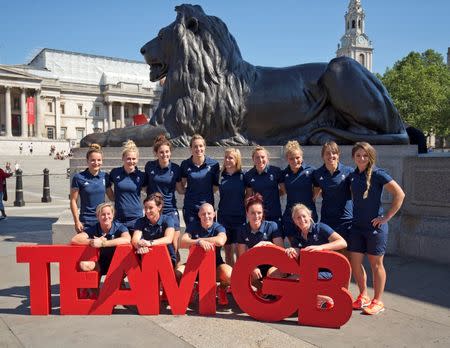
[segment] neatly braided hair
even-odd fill
[[[376,160],[376,151],[369,143],[365,142],[357,142],[352,149],[352,157],[354,158],[356,152],[360,149],[361,149],[365,151],[368,157],[368,164],[366,170],[366,185],[367,187],[363,195],[363,199],[367,199],[371,184],[371,179],[373,168],[375,164]]]

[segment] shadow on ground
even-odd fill
[[[51,244],[52,242],[51,236],[52,224],[58,220],[55,218],[41,217],[8,217],[7,220],[0,220],[0,236],[5,236],[2,240],[12,242],[25,242],[41,244]]]

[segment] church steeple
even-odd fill
[[[345,33],[342,37],[336,53],[337,57],[342,56],[347,56],[356,60],[370,71],[372,71],[372,59],[373,49],[372,44],[365,32],[365,14],[361,4],[361,0],[350,0],[347,11],[345,14]]]

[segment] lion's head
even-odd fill
[[[166,77],[160,102],[150,122],[155,125],[163,124],[173,138],[177,138],[185,145],[191,135],[199,133],[206,137],[210,143],[226,143],[226,138],[243,139],[239,134],[242,129],[245,104],[243,100],[248,92],[247,82],[254,68],[242,59],[239,49],[234,38],[229,32],[226,25],[218,17],[206,15],[200,6],[184,4],[176,7],[177,17],[175,21],[159,31],[158,36],[143,46],[140,51],[151,68],[150,77],[151,81],[157,81]]]

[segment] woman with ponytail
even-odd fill
[[[401,206],[405,195],[402,189],[385,170],[375,167],[376,157],[376,151],[371,145],[365,142],[357,142],[352,149],[352,157],[357,167],[354,172],[350,174],[350,179],[353,204],[353,220],[350,232],[349,245],[350,259],[354,278],[358,286],[360,294],[353,304],[353,309],[362,309],[366,315],[378,314],[384,310],[384,305],[381,300],[386,282],[386,273],[383,262],[388,236],[388,227],[387,223],[397,212]],[[372,270],[373,280],[374,296],[372,300],[367,295],[367,276],[362,262],[366,253]],[[390,208],[384,215],[381,200],[383,189],[387,190],[392,196],[392,202]]]
[[[140,196],[142,187],[145,185],[145,174],[137,168],[139,156],[139,151],[136,145],[131,139],[123,144],[122,157],[123,166],[111,170],[110,175],[111,182],[114,186],[114,193],[109,189],[110,195],[114,198],[116,213],[115,219],[125,225],[131,233],[134,231],[134,226],[137,220],[143,216],[143,207]]]

